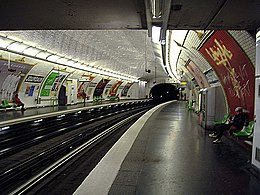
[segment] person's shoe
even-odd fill
[[[221,143],[221,140],[219,139],[217,139],[212,142],[215,144]]]
[[[211,133],[210,135],[209,133],[209,137],[214,138],[218,137],[217,136],[215,133]]]

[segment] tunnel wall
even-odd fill
[[[120,99],[134,99],[145,98],[145,86],[144,82],[134,83],[116,79],[105,77],[69,67],[47,62],[42,60],[34,59],[24,56],[4,51],[0,51],[1,68],[0,73],[1,77],[0,82],[0,96],[1,100],[6,99],[12,104],[13,102],[13,94],[18,93],[20,98],[25,104],[26,107],[50,106],[58,104],[58,98],[61,86],[66,87],[66,104],[74,104],[83,102],[81,94],[83,89],[86,94],[87,96],[87,101],[92,101],[94,93],[101,81],[108,80],[106,84],[99,89],[103,98],[108,99],[109,96],[118,95]],[[11,81],[17,87],[12,87],[12,90],[7,91],[11,86],[7,84],[8,79],[6,79],[8,75],[17,81]],[[9,66],[12,70],[8,71]],[[10,57],[10,63],[8,62]]]

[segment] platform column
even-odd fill
[[[260,170],[260,29],[259,27],[256,37],[256,60],[255,79],[255,122],[253,141],[252,160],[252,164]]]

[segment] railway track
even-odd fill
[[[115,110],[111,113],[108,108],[99,108],[98,113],[100,114],[93,114],[94,118],[88,118],[87,122],[85,123],[80,120],[74,121],[67,131],[60,129],[56,130],[65,133],[58,135],[58,132],[52,139],[48,133],[48,137],[38,143],[34,142],[35,137],[28,141],[35,143],[33,145],[27,144],[28,148],[17,152],[10,156],[3,158],[0,162],[1,166],[9,165],[5,167],[1,167],[3,171],[0,174],[0,185],[2,194],[21,194],[46,189],[42,183],[43,181],[54,180],[48,178],[55,178],[59,175],[68,167],[88,152],[93,153],[92,147],[100,147],[104,146],[112,140],[115,140],[113,136],[116,134],[121,135],[125,128],[139,117],[143,112],[152,107],[149,105],[139,105],[135,106],[126,106]],[[107,143],[103,143],[105,139]],[[108,138],[110,135],[113,138]],[[103,116],[102,111],[105,113]]]

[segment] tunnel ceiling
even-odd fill
[[[155,64],[157,68],[156,77],[168,77],[162,67],[162,59],[155,55],[151,42],[147,40],[147,43],[145,47],[145,36],[152,25],[160,26],[164,26],[168,29],[176,30],[180,29],[193,30],[199,29],[204,30],[209,29],[213,30],[220,29],[234,29],[254,31],[260,26],[260,0],[236,0],[238,1],[224,0],[212,1],[204,0],[184,1],[180,0],[174,1],[167,0],[157,1],[162,3],[161,14],[168,16],[155,19],[151,19],[147,13],[150,13],[152,0],[90,0],[86,1],[80,0],[52,0],[38,1],[32,0],[22,1],[1,1],[1,22],[0,27],[2,35],[7,35],[31,43],[36,46],[89,64],[97,67],[131,75],[145,80],[149,80],[155,78]],[[146,69],[151,70],[151,73],[147,73]],[[185,60],[185,56],[180,56]]]
[[[145,0],[81,0],[51,0],[37,1],[33,0],[21,1],[16,0],[10,1],[1,1],[1,22],[0,29],[4,30],[19,29],[54,29],[58,30],[65,29],[71,29],[76,30],[81,29],[88,30],[93,29],[147,29]],[[260,0],[218,0],[214,1],[204,0],[194,0],[190,1],[176,0],[161,0],[160,2],[168,7],[162,7],[161,13],[164,13],[169,7],[169,14],[168,29],[224,29],[255,30],[260,26],[259,18],[260,18]],[[150,9],[149,5],[152,0],[147,0],[147,9]]]
[[[85,30],[73,30],[68,31],[64,30],[37,30],[35,31],[4,31],[0,32],[0,35],[9,37],[15,40],[23,41],[28,44],[51,52],[72,59],[103,70],[109,70],[134,76],[143,80],[149,80],[155,78],[155,65],[156,67],[156,77],[167,77],[161,65],[162,61],[156,57],[151,44],[147,37],[147,30],[141,30],[136,31],[128,30],[93,30],[89,31]],[[147,73],[148,68],[151,72]]]

